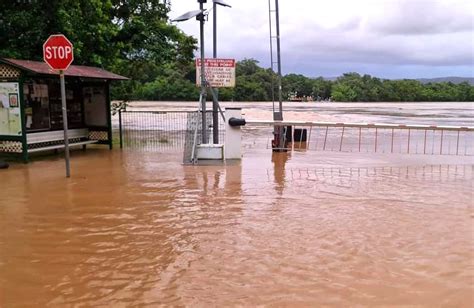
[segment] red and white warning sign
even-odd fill
[[[43,46],[43,56],[44,60],[52,69],[59,70],[66,70],[70,65],[73,61],[74,57],[73,52],[73,45],[65,36],[61,34],[51,35],[46,41]]]
[[[205,59],[205,73],[206,81],[209,83],[211,87],[217,88],[228,87],[235,87],[235,59],[212,59]],[[196,58],[196,81],[197,85],[200,85],[201,76],[201,72],[200,68],[201,64],[201,60]]]

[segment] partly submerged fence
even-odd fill
[[[243,129],[243,146],[247,148],[258,147],[271,148],[272,130],[273,125],[286,126],[287,150],[305,150],[378,153],[444,155],[461,155],[474,156],[474,127],[433,126],[419,125],[341,123],[288,121],[281,122],[269,121],[257,121],[247,120],[247,125]],[[201,120],[200,113],[196,111],[120,111],[119,116],[119,126],[121,147],[144,151],[176,152],[183,151],[186,162],[192,156],[192,149],[196,139],[198,143],[201,139]],[[212,140],[212,112],[208,111],[206,124],[209,140]],[[225,123],[219,115],[219,141],[223,144],[225,133]]]
[[[158,151],[163,152],[170,151],[174,152],[182,150],[186,148],[186,143],[196,130],[196,125],[200,125],[200,112],[196,111],[122,111],[118,111],[120,147],[143,151]],[[209,138],[212,142],[212,111],[208,111],[207,116],[208,122],[206,126]],[[222,119],[219,115],[219,141],[223,142],[225,134],[224,124]],[[201,130],[199,130],[199,137],[201,134]]]
[[[268,121],[247,121],[248,126],[255,129],[277,125],[285,127],[287,140],[285,150],[306,150],[352,152],[392,153],[405,154],[457,155],[474,155],[474,127],[434,126],[416,125],[379,124],[345,123],[315,122],[286,121],[282,122]],[[271,148],[271,138],[267,138],[267,148]]]

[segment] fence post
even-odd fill
[[[377,153],[377,149],[378,137],[378,128],[375,128],[375,153]]]
[[[326,126],[325,139],[324,138],[323,152],[326,148],[326,145],[328,133],[329,126]]]
[[[457,132],[457,136],[456,151],[456,155],[460,154],[459,153],[459,145],[460,131]]]
[[[123,139],[122,122],[122,110],[123,109],[119,108],[119,133],[120,147],[122,150],[123,146]]]
[[[340,142],[340,148],[339,150],[341,153],[342,149],[343,141],[345,126],[342,127],[342,132]]]
[[[441,130],[441,134],[440,147],[440,155],[442,155],[443,151],[443,140],[444,130]]]

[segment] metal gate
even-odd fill
[[[408,154],[446,155],[455,155],[474,156],[474,127],[435,126],[419,125],[377,124],[347,123],[313,122],[283,121],[247,121],[247,128],[254,129],[263,129],[276,125],[285,127],[287,140],[286,139],[284,150],[304,150],[377,153]],[[269,137],[265,140],[267,148],[271,148],[271,138]],[[252,144],[252,140],[247,140],[246,145]],[[260,143],[253,140],[253,144]]]

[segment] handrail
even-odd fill
[[[261,120],[246,120],[246,125],[261,126],[306,126],[311,127],[315,126],[328,127],[343,127],[366,128],[408,129],[431,130],[458,131],[474,131],[474,127],[470,126],[448,126],[426,125],[401,124],[379,123],[353,123],[331,122],[322,122],[300,121],[283,121]]]

